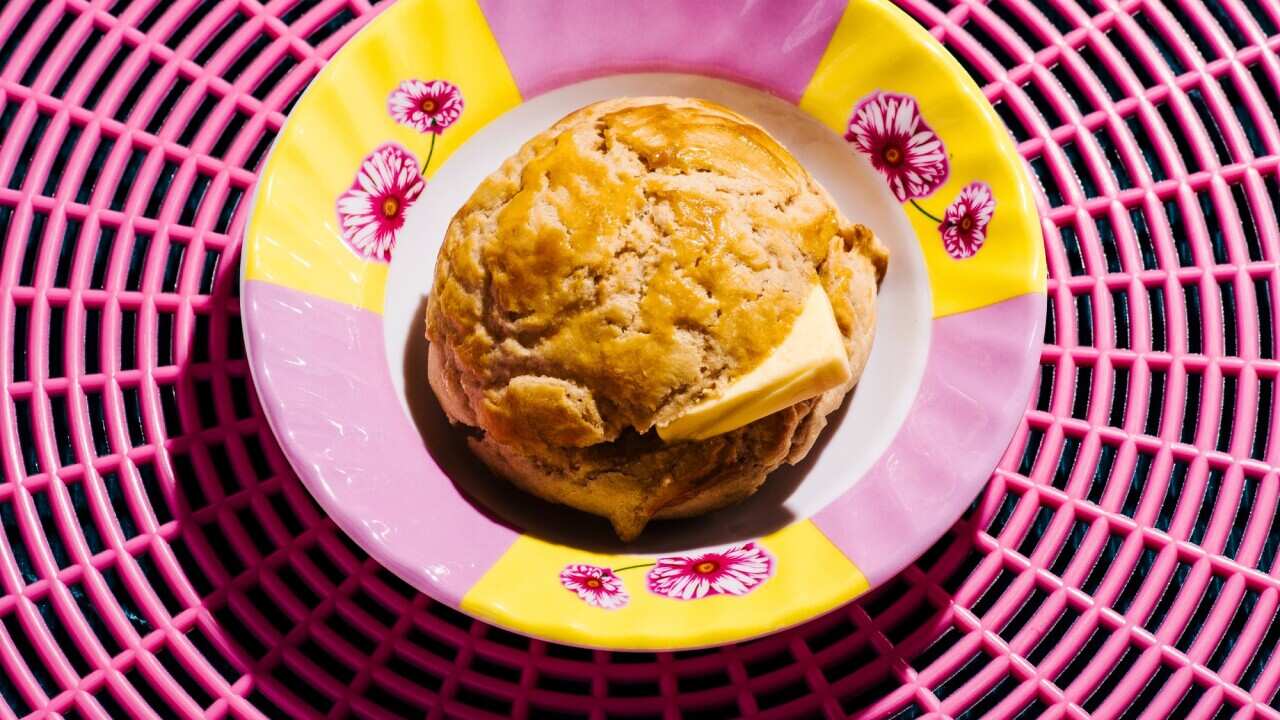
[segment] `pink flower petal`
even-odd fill
[[[388,112],[397,122],[423,133],[439,134],[459,119],[464,106],[462,95],[456,86],[444,80],[425,81],[413,79],[402,82],[388,97]]]
[[[402,147],[392,142],[381,146],[365,158],[357,172],[350,188],[337,199],[335,206],[343,240],[351,250],[361,257],[388,263],[407,211],[424,189],[426,183],[420,176],[417,161]]]
[[[610,569],[586,564],[574,564],[566,566],[561,572],[560,579],[561,585],[577,595],[590,606],[611,610],[623,607],[629,602],[629,596],[620,580]]]
[[[915,99],[907,95],[877,91],[860,100],[849,121],[845,138],[870,159],[873,166],[885,179],[897,199],[901,202],[930,195],[944,183],[949,173],[949,162],[942,142],[923,119]]]
[[[752,591],[772,575],[774,559],[764,549],[752,542],[695,554],[660,558],[646,576],[648,588],[653,593],[674,599],[691,600],[713,595],[743,595]]]
[[[973,256],[985,242],[987,228],[994,214],[995,200],[990,186],[984,182],[972,182],[964,187],[956,198],[947,208],[939,228],[945,249],[954,258],[961,259]]]

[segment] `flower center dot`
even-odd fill
[[[960,224],[960,228],[967,231],[973,228],[973,222],[972,218],[966,217],[961,220]]]
[[[897,165],[902,159],[902,151],[895,147],[891,147],[885,150],[884,155],[885,160],[890,164]]]
[[[714,572],[718,567],[716,563],[709,561],[705,561],[697,564],[695,567],[695,571],[701,574],[708,574]]]
[[[593,578],[586,580],[585,585],[590,588],[595,589],[600,588],[602,584],[598,579]]]
[[[422,101],[421,107],[422,111],[426,113],[430,113],[434,112],[437,108],[436,102],[432,99],[429,98]]]
[[[388,197],[382,202],[382,211],[385,217],[390,218],[394,217],[398,212],[400,208],[400,204],[397,199]]]

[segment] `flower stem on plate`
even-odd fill
[[[927,217],[935,222],[941,223],[943,221],[929,212],[917,203],[915,199],[911,199],[910,202],[916,209]]]
[[[422,172],[424,177],[430,165],[438,135],[434,133],[431,133],[431,137],[428,155],[424,163]]]
[[[631,569],[654,566],[657,563],[651,562],[643,563],[627,566],[620,568],[614,569],[613,572],[616,573]]]

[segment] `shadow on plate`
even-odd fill
[[[637,541],[624,544],[616,538],[607,520],[526,494],[492,472],[468,450],[465,429],[450,425],[427,381],[427,342],[408,342],[404,357],[405,393],[413,420],[434,460],[468,498],[472,499],[480,509],[520,531],[551,542],[601,553],[664,553],[749,540],[777,531],[798,519],[783,503],[803,481],[832,436],[829,428],[838,425],[848,409],[848,400],[829,417],[829,426],[801,464],[784,466],[775,471],[755,495],[727,509],[691,519],[654,521]],[[417,327],[425,327],[425,296],[415,312]]]

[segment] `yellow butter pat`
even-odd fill
[[[656,428],[663,441],[700,440],[736,429],[768,415],[848,382],[851,374],[846,349],[828,297],[820,285],[815,285],[787,337],[760,365],[734,381],[719,395],[700,402],[672,421]]]

